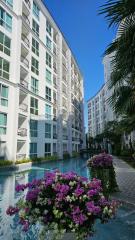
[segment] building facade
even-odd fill
[[[62,159],[63,152],[67,152],[71,153],[78,150],[83,147],[84,141],[84,119],[83,108],[84,100],[83,79],[81,73],[73,55],[61,32],[45,6],[41,0],[0,0],[0,158],[11,159],[15,161],[17,159],[32,157],[38,157],[56,154]]]
[[[89,100],[88,101],[88,132],[89,136],[94,137],[99,134],[103,132],[105,126],[106,120],[106,85],[103,85],[102,87],[96,95]]]

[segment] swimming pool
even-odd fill
[[[37,240],[36,232],[30,232],[26,234],[22,234],[20,230],[17,226],[17,218],[15,217],[11,218],[7,216],[5,212],[8,206],[13,204],[19,199],[20,195],[15,192],[15,185],[26,183],[30,181],[35,178],[39,178],[43,177],[45,172],[49,170],[52,171],[58,168],[62,172],[73,171],[77,172],[81,176],[89,177],[89,172],[86,166],[86,159],[66,159],[68,160],[58,161],[54,162],[54,161],[38,165],[34,165],[30,170],[21,172],[0,172],[0,240]],[[124,205],[118,210],[117,218],[108,223],[104,225],[97,223],[95,229],[97,234],[90,240],[135,240],[135,211],[132,207],[128,207]]]

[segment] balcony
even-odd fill
[[[27,129],[25,128],[19,128],[17,134],[22,137],[26,137],[27,135]]]
[[[53,139],[57,139],[57,134],[55,132],[53,135]]]
[[[31,8],[31,4],[29,0],[24,0],[25,4],[29,10]]]
[[[57,118],[55,114],[53,117],[53,121],[57,121]]]
[[[72,141],[79,142],[80,142],[80,139],[76,137],[72,137]]]
[[[28,112],[28,105],[24,103],[22,103],[19,105],[19,109],[23,111],[24,112]]]
[[[28,89],[28,82],[25,80],[21,78],[20,80],[20,84],[24,87]]]
[[[54,61],[53,68],[54,71],[57,75],[57,67],[55,62]]]
[[[27,58],[21,55],[21,61],[26,68],[29,68],[29,62]]]
[[[68,140],[68,136],[67,135],[63,135],[63,140]]]
[[[23,12],[22,15],[22,17],[25,23],[30,26],[30,21],[27,15]]]
[[[30,43],[29,40],[26,35],[22,33],[21,36],[22,41],[25,43],[28,48],[30,47]]]

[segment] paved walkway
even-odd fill
[[[135,169],[133,168],[122,160],[117,158],[118,157],[114,157],[114,164],[116,175],[117,182],[120,190],[120,192],[115,193],[114,196],[122,200],[126,201],[130,203],[134,203],[135,205]]]

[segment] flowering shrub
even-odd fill
[[[105,153],[101,153],[101,154],[93,156],[89,161],[88,159],[88,166],[92,167],[101,168],[106,168],[111,167],[113,166],[112,157],[111,155]]]
[[[33,180],[32,182],[25,185],[19,185],[15,188],[17,192],[23,191],[27,191],[26,196],[19,200],[15,207],[10,206],[7,210],[7,214],[10,215],[19,214],[19,222],[22,226],[22,231],[28,231],[31,226],[39,223],[43,230],[41,235],[42,239],[46,239],[43,233],[47,229],[54,231],[55,236],[55,240],[57,235],[61,235],[67,232],[75,232],[76,238],[81,240],[87,238],[87,236],[93,234],[93,228],[95,220],[100,219],[102,223],[107,221],[115,215],[116,205],[116,201],[109,201],[103,196],[102,192],[101,181],[96,179],[94,179],[90,182],[85,178],[79,176],[75,173],[71,172],[63,174],[59,172],[48,172],[43,179],[37,180]]]

